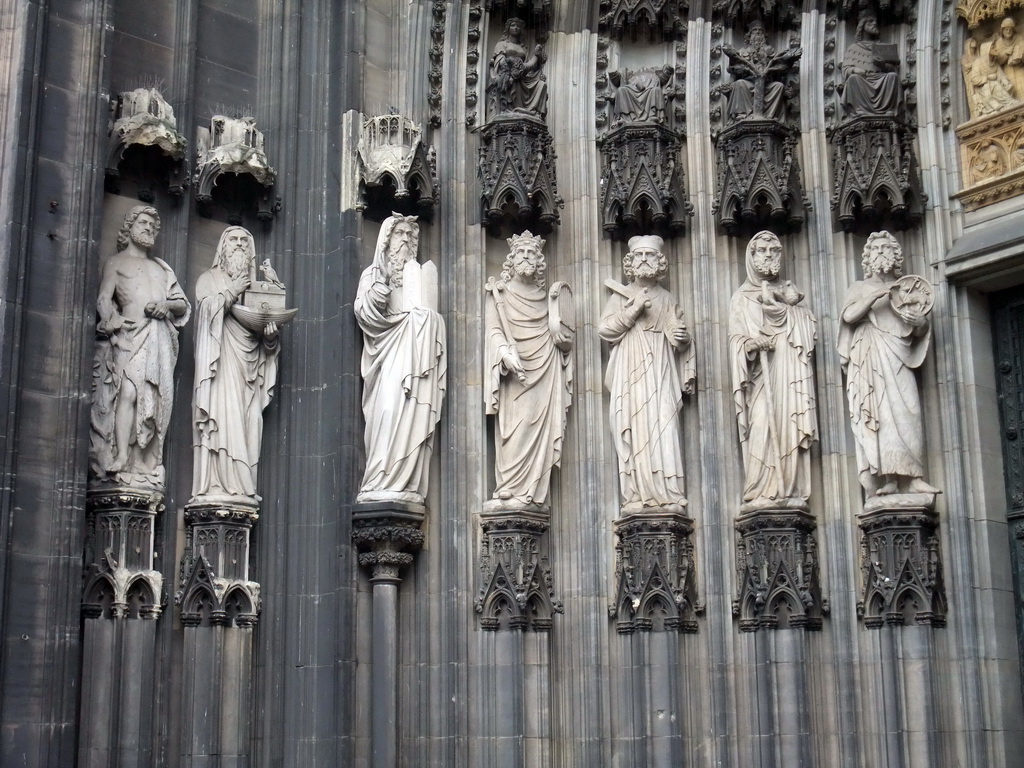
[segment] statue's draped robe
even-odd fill
[[[490,68],[490,80],[487,86],[489,94],[489,117],[518,110],[527,113],[533,114],[543,119],[547,112],[547,83],[540,69],[527,69],[525,65],[532,59],[526,47],[507,39],[496,44]]]
[[[665,101],[662,86],[658,73],[650,70],[643,70],[630,74],[628,82],[624,83],[615,91],[614,108],[615,117],[624,121],[651,123],[661,123],[664,119]]]
[[[902,111],[902,90],[898,72],[882,71],[875,61],[875,42],[855,42],[848,47],[843,62],[844,80],[842,100],[847,116],[870,115],[888,115],[899,116]],[[861,74],[847,71],[855,67],[863,70],[868,74]]]
[[[197,283],[196,356],[195,386],[193,396],[193,442],[194,446],[193,499],[197,501],[220,499],[228,501],[260,500],[256,493],[257,470],[261,449],[263,426],[263,411],[271,399],[277,376],[279,341],[267,342],[262,336],[247,329],[234,318],[229,310],[231,278],[218,266],[201,275]]]
[[[415,502],[422,503],[427,491],[432,447],[446,387],[447,359],[444,321],[437,312],[426,308],[415,308],[408,312],[392,310],[386,301],[382,310],[372,301],[386,299],[391,294],[380,266],[372,265],[361,276],[353,309],[364,337],[361,370],[363,381],[362,404],[365,422],[364,442],[367,462],[359,494],[384,493],[413,493]]]
[[[692,393],[695,376],[695,355],[692,343],[679,350],[671,344],[670,335],[680,324],[678,303],[668,291],[658,285],[647,290],[651,304],[631,327],[623,309],[628,299],[614,293],[605,308],[599,328],[599,335],[612,345],[604,384],[611,394],[610,414],[613,442],[618,458],[620,489],[623,504],[641,504],[645,506],[686,503],[679,413],[684,393]],[[628,289],[639,292],[634,283]]]
[[[98,337],[93,374],[93,403],[91,413],[91,465],[95,477],[133,484],[143,483],[162,488],[164,482],[163,447],[173,404],[173,373],[179,349],[177,330],[189,321],[191,308],[170,267],[160,258],[148,257],[162,269],[164,282],[164,301],[184,301],[186,311],[179,317],[170,312],[165,319],[146,318],[132,327],[124,325],[112,337]],[[115,435],[115,414],[125,381],[130,382],[136,392],[135,416],[130,438],[134,447],[129,453],[129,464],[124,467],[114,467],[117,450]]]
[[[1024,55],[1024,36],[1016,32],[1008,41],[1000,34],[996,35],[991,44],[991,53],[996,57],[996,61],[1001,65],[1007,79],[1012,86],[1012,95],[1018,100],[1024,99],[1024,64],[1020,63]]]
[[[748,279],[731,300],[729,335],[734,399],[745,472],[743,501],[798,499],[807,499],[810,493],[810,448],[817,436],[817,420],[814,384],[813,353],[816,336],[816,321],[808,308],[779,301],[768,307],[761,302],[762,288],[754,279]],[[745,349],[746,341],[761,337],[762,327],[775,342],[774,350],[748,353]],[[776,281],[771,287],[779,290],[782,286]]]
[[[502,354],[508,343],[499,316],[493,293],[486,302],[486,365],[487,375],[486,414],[497,414],[495,429],[495,499],[504,492],[520,503],[543,505],[548,503],[551,471],[560,461],[568,408],[571,402],[572,362],[570,352],[557,349],[549,329],[548,296],[542,288],[513,280],[498,294],[526,375],[526,381],[521,383],[515,373],[508,370],[502,361]]]
[[[872,307],[861,321],[853,324],[843,322],[840,329],[838,348],[842,363],[847,371],[847,391],[859,470],[864,488],[878,483],[885,474],[919,478],[924,475],[924,443],[921,405],[915,370],[923,363],[929,347],[930,329],[916,328],[896,314],[889,302],[885,301]],[[866,300],[881,284],[877,278],[854,283],[846,298],[842,312],[854,304]]]

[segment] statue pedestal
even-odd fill
[[[666,631],[697,632],[696,615],[703,610],[696,597],[696,575],[692,545],[693,521],[685,513],[685,507],[673,504],[647,507],[624,507],[621,517],[613,524],[618,540],[616,547],[616,598],[609,610],[610,616],[617,619],[618,634],[629,634],[636,631]]]
[[[767,629],[802,628],[816,630],[821,628],[823,614],[828,614],[828,603],[822,599],[819,581],[815,537],[815,521],[803,499],[783,499],[744,504],[734,524],[739,536],[737,547],[737,579],[739,594],[733,605],[733,615],[738,618],[740,631],[748,632]]]
[[[212,753],[226,763],[248,764],[251,739],[250,713],[253,634],[260,610],[260,585],[250,579],[250,533],[259,511],[257,501],[244,499],[220,500],[199,497],[189,502],[185,507],[186,543],[182,566],[182,586],[176,597],[184,627],[183,734],[182,748],[183,762],[189,765],[207,760]]]
[[[657,233],[670,237],[685,231],[687,219],[692,213],[692,206],[686,196],[683,169],[680,157],[681,142],[677,134],[660,123],[626,123],[611,130],[599,143],[603,164],[602,187],[603,191],[602,206],[603,229],[614,239],[627,239],[633,235]]]
[[[498,115],[481,128],[480,168],[481,172],[484,221],[490,227],[498,229],[506,225],[516,233],[528,228],[545,235],[559,222],[558,210],[564,204],[556,189],[555,156],[549,131],[544,121],[535,115],[511,112]]]
[[[551,630],[553,614],[563,612],[562,604],[555,597],[550,568],[542,547],[544,535],[549,528],[550,508],[508,500],[493,499],[485,503],[479,516],[483,534],[479,563],[482,576],[481,588],[475,601],[475,608],[480,617],[481,628],[485,630],[516,629],[532,629],[538,633]]]
[[[90,489],[87,495],[88,528],[86,550],[86,569],[83,605],[81,719],[78,765],[99,768],[115,764],[151,764],[154,722],[154,679],[157,621],[163,605],[163,575],[154,568],[154,534],[157,515],[163,510],[162,493],[114,486]]]
[[[862,598],[858,603],[858,613],[867,628],[878,628],[886,624],[893,625],[915,624],[945,626],[946,602],[942,576],[941,555],[938,534],[938,515],[934,510],[934,494],[895,494],[869,498],[857,520],[862,531],[861,547]]]
[[[840,227],[847,232],[869,232],[883,229],[904,230],[920,224],[922,217],[923,202],[927,199],[922,188],[913,144],[914,136],[907,125],[894,116],[860,116],[843,121],[832,136],[834,185],[831,206],[835,210]]]
[[[401,500],[359,502],[352,507],[353,540],[359,552],[359,564],[369,569],[372,588],[371,721],[371,736],[372,768],[394,768],[398,763],[397,741],[398,657],[398,593],[401,570],[413,563],[414,554],[422,548],[424,537],[420,527],[427,514],[425,505]]]

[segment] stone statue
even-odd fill
[[[813,359],[817,322],[803,301],[803,294],[789,281],[780,280],[782,247],[778,236],[766,230],[753,236],[746,250],[747,281],[733,294],[730,307],[729,336],[734,398],[745,473],[743,499],[745,508],[805,507],[811,490],[810,450],[817,437],[817,422]]]
[[[755,20],[745,38],[745,46],[738,50],[728,45],[723,45],[723,50],[730,59],[728,70],[735,79],[729,86],[727,106],[727,114],[732,120],[757,119],[783,120],[785,116],[785,90],[784,79],[795,66],[802,53],[799,48],[792,48],[777,53],[767,42],[763,25]]]
[[[547,112],[547,88],[546,77],[541,71],[548,57],[541,45],[536,45],[531,56],[521,42],[525,22],[518,18],[511,18],[506,22],[504,32],[495,47],[490,66],[490,79],[487,86],[489,101],[490,118],[512,111],[536,116],[543,120]]]
[[[972,159],[970,166],[971,173],[970,184],[976,184],[1002,176],[1007,172],[1007,165],[1003,149],[994,142],[978,150]]]
[[[667,65],[657,69],[652,68],[635,71],[627,69],[621,72],[615,71],[609,73],[609,78],[616,89],[613,104],[613,120],[617,125],[625,122],[644,123],[665,123],[665,99],[663,90],[670,80],[674,70]]]
[[[982,117],[999,112],[1021,103],[1014,92],[1014,87],[992,52],[993,42],[986,42],[980,46],[980,52],[972,62],[967,81],[967,87],[971,103],[972,117]]]
[[[243,323],[236,307],[243,304],[243,295],[256,280],[257,261],[254,241],[250,231],[233,225],[224,230],[217,246],[213,266],[199,277],[196,287],[197,313],[195,340],[196,365],[193,398],[193,437],[194,455],[192,503],[223,503],[253,506],[260,501],[256,488],[263,429],[263,411],[270,402],[276,382],[279,350],[279,330],[277,322],[268,322],[254,330]]]
[[[882,231],[870,234],[864,248],[862,262],[865,278],[851,286],[843,304],[838,349],[847,377],[847,391],[861,483],[868,497],[901,493],[934,494],[939,491],[923,480],[925,458],[922,409],[915,371],[923,363],[929,348],[930,328],[927,316],[932,304],[932,288],[924,279],[916,276],[902,277],[903,249],[890,233]]]
[[[427,495],[432,448],[446,387],[447,360],[445,323],[438,312],[436,266],[431,262],[420,265],[417,260],[419,230],[416,217],[393,214],[381,225],[372,263],[361,275],[353,308],[363,335],[362,361],[364,430],[366,466],[356,503],[391,501],[423,504]]]
[[[640,236],[629,239],[629,251],[623,260],[623,272],[629,284],[622,285],[611,279],[605,283],[613,292],[604,310],[599,327],[599,335],[612,346],[605,381],[611,396],[609,419],[618,460],[621,499],[624,513],[645,507],[686,506],[679,413],[684,393],[692,395],[695,378],[695,355],[689,332],[683,322],[683,311],[674,296],[658,283],[667,275],[667,260],[661,251],[664,240],[655,236]]]
[[[573,371],[571,353],[574,328],[554,316],[559,294],[572,295],[568,287],[558,282],[549,293],[545,290],[546,263],[542,250],[545,241],[527,231],[507,240],[511,250],[505,260],[500,278],[487,282],[485,371],[486,413],[497,416],[495,427],[495,499],[505,505],[547,507],[552,469],[560,463],[568,407],[571,402]]]
[[[1000,24],[1000,33],[992,40],[991,55],[996,64],[1002,67],[1005,74],[1012,86],[1012,94],[1017,100],[1024,99],[1024,36],[1018,33],[1015,21],[1007,16]]]
[[[97,343],[93,376],[90,440],[90,468],[93,482],[162,491],[164,486],[163,449],[173,402],[173,374],[178,352],[178,329],[188,321],[191,308],[169,265],[149,253],[161,226],[156,209],[139,205],[129,210],[117,235],[117,252],[104,262],[97,304]]]
[[[855,41],[847,48],[842,65],[843,78],[842,105],[846,117],[870,116],[900,116],[903,110],[902,87],[899,78],[899,55],[897,45],[878,43],[880,32],[877,18],[868,12],[862,16],[857,27]]]

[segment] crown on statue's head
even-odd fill
[[[538,250],[542,250],[546,241],[540,237],[533,235],[528,229],[519,235],[514,235],[506,240],[512,251],[523,245],[534,245]]]

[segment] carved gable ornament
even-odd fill
[[[418,211],[424,213],[432,211],[437,201],[436,162],[433,149],[423,142],[421,128],[411,120],[400,115],[391,114],[369,118],[364,122],[358,148],[363,208],[379,208],[385,217],[393,210],[410,214]]]
[[[959,0],[956,7],[957,16],[964,19],[967,23],[969,29],[976,29],[984,20],[1005,16],[1012,10],[1024,7],[1024,0]]]
[[[182,169],[188,141],[177,131],[176,120],[172,108],[157,89],[144,87],[120,93],[111,103],[112,121],[109,133],[105,174],[107,190],[115,194],[119,192],[119,180],[124,169],[126,151],[132,148],[140,149],[165,159],[164,163],[155,163],[149,158],[137,164],[128,174],[144,176],[146,171],[162,165],[168,191],[175,196],[182,195],[188,180]],[[140,179],[140,199],[150,203],[154,198],[148,187],[149,180]]]
[[[240,210],[254,204],[258,207],[258,219],[269,221],[279,208],[279,202],[271,201],[270,192],[276,180],[276,172],[270,164],[265,150],[264,135],[256,126],[255,118],[249,116],[237,118],[214,114],[208,128],[201,126],[197,129],[196,167],[193,180],[196,186],[196,198],[203,211],[209,211],[209,205],[214,201],[214,189],[223,183],[228,175],[235,175],[237,182],[247,178],[251,183],[230,184],[230,192],[225,191],[220,201],[230,210],[229,223],[240,223]]]
[[[659,36],[666,41],[674,38],[681,23],[679,17],[681,8],[686,3],[679,0],[602,0],[600,8],[600,24],[608,28],[611,36],[616,39],[622,39],[628,33],[635,38],[640,32],[645,31],[649,37]]]

